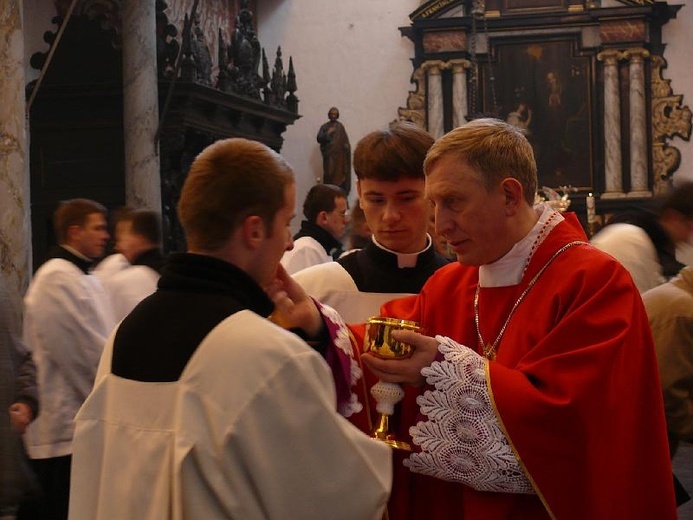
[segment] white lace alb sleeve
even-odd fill
[[[403,463],[413,471],[445,480],[464,483],[477,490],[510,493],[535,493],[501,428],[492,406],[486,382],[486,359],[470,349],[446,337],[435,336],[444,359],[422,370],[422,374],[435,389],[427,391],[416,399],[422,412],[429,419],[409,428],[413,441],[421,448],[421,452],[413,454]]]

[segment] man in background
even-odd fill
[[[38,414],[38,403],[35,365],[30,354],[18,338],[21,330],[19,309],[15,307],[3,283],[0,282],[0,464],[0,520],[11,520],[15,518],[20,505],[28,498],[36,494],[36,482],[23,446],[21,437],[30,423]]]
[[[693,237],[693,182],[685,182],[674,188],[669,194],[654,202],[654,209],[619,214],[590,240],[593,245],[613,256],[628,270],[641,293],[660,285],[675,276],[684,265],[676,259],[677,245],[689,243]]]
[[[339,187],[328,184],[317,184],[310,189],[303,204],[303,213],[306,219],[301,222],[301,227],[299,231],[293,238],[293,247],[282,256],[281,263],[290,275],[309,266],[334,261],[343,253],[343,245],[340,240],[344,233],[346,227],[348,205],[345,192]]]
[[[418,293],[430,275],[450,261],[436,253],[432,238],[428,233],[430,207],[424,196],[425,182],[423,163],[427,152],[433,143],[434,138],[411,122],[398,122],[390,125],[387,129],[371,132],[359,141],[354,152],[354,162],[360,204],[373,237],[362,249],[345,256],[333,263],[316,266],[297,273],[295,278],[309,294],[337,310],[347,323],[359,323],[378,313],[381,304],[398,296]]]
[[[164,258],[161,248],[161,222],[160,215],[156,212],[148,210],[135,210],[129,212],[120,222],[115,248],[128,261],[128,267],[124,268],[105,279],[104,284],[111,299],[116,321],[120,321],[143,299],[154,292],[159,278],[159,274],[164,262]]]
[[[127,207],[121,207],[111,211],[109,218],[109,226],[111,238],[110,243],[106,249],[108,251],[107,256],[98,261],[91,271],[94,274],[103,282],[107,280],[113,275],[122,270],[130,266],[124,255],[117,250],[117,245],[119,237],[124,231],[126,225],[125,220],[131,209]]]
[[[693,442],[693,265],[682,268],[678,276],[666,283],[647,291],[642,295],[654,339],[664,398],[665,412],[669,437],[669,446],[672,459],[675,454],[680,441]]]
[[[60,204],[54,215],[54,226],[59,245],[52,250],[50,259],[37,270],[24,299],[24,342],[32,354],[36,365],[41,415],[26,429],[25,442],[44,494],[40,518],[48,520],[61,520],[67,518],[74,417],[92,388],[98,363],[106,338],[116,324],[109,299],[99,279],[89,272],[93,262],[102,256],[109,236],[106,227],[106,210],[101,204],[87,199],[73,199]]]

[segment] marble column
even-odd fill
[[[123,63],[123,79],[125,170],[125,181],[126,203],[129,207],[161,211],[161,192],[158,144],[155,140],[159,120],[156,51],[156,22],[155,2],[151,0],[122,0],[122,22],[124,29],[122,33]]]
[[[453,128],[460,126],[466,122],[466,118],[468,111],[466,69],[470,67],[471,61],[460,59],[456,59],[449,62],[452,69],[453,82],[452,89],[453,121]]]
[[[649,57],[649,52],[641,48],[624,50],[623,57],[629,60],[629,76],[630,80],[629,95],[630,121],[630,169],[631,191],[626,195],[630,197],[651,197],[652,193],[648,187],[648,158],[647,127],[644,70],[644,59]]]
[[[604,101],[605,167],[605,191],[600,197],[604,199],[624,197],[623,189],[621,139],[621,125],[619,79],[618,62],[622,55],[621,51],[609,50],[598,54],[597,58],[604,63]]]
[[[9,297],[12,308],[5,311],[17,314],[12,318],[19,318],[24,294],[29,282],[31,270],[31,235],[29,178],[25,88],[24,49],[22,0],[3,0],[0,5],[0,88],[0,172],[0,283]]]
[[[443,97],[441,70],[445,65],[442,61],[434,60],[436,61],[428,61],[424,63],[427,73],[427,112],[428,132],[436,139],[442,136],[444,132]]]

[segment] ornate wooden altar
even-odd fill
[[[280,48],[271,69],[256,36],[255,23],[247,0],[241,0],[235,11],[235,22],[227,21],[232,30],[219,28],[212,34],[203,33],[199,12],[179,28],[168,22],[166,2],[157,0],[157,58],[159,81],[159,107],[162,124],[159,130],[164,248],[169,251],[183,250],[185,246],[175,209],[180,189],[193,158],[206,146],[217,139],[235,136],[258,140],[279,151],[283,143],[282,133],[299,117],[295,75],[291,58],[286,73]],[[54,242],[51,218],[58,201],[76,197],[93,198],[114,209],[125,204],[122,55],[119,44],[121,24],[118,1],[82,2],[66,26],[30,112],[31,149],[31,193],[34,266],[39,266],[46,257],[47,250]],[[32,66],[40,70],[49,52],[32,56]],[[57,31],[45,33],[44,39],[51,45],[55,39]],[[62,15],[53,20],[59,28],[64,19]],[[208,42],[213,42],[217,51],[213,57]]]
[[[597,196],[597,211],[603,214],[638,206],[669,189],[672,175],[680,163],[680,152],[668,143],[675,135],[689,140],[691,129],[691,113],[663,76],[666,65],[661,35],[665,25],[682,6],[643,0],[623,1],[621,6],[602,8],[596,0],[430,0],[410,15],[411,25],[399,30],[416,44],[412,82],[416,84],[399,116],[425,126],[436,137],[469,119],[482,116],[498,117],[524,128],[534,148],[539,170],[540,185],[552,187],[569,186],[577,191],[572,207],[584,215],[586,194],[593,193]]]

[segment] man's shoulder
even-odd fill
[[[68,260],[59,258],[54,258],[45,262],[35,273],[30,286],[37,287],[49,284],[72,283],[75,281],[87,276],[81,269]]]
[[[294,243],[294,248],[284,253],[281,260],[281,263],[291,275],[300,270],[310,266],[327,262],[331,262],[332,258],[326,253],[324,248],[315,238],[304,236],[297,239]]]
[[[648,290],[642,294],[643,303],[647,309],[649,314],[656,310],[669,314],[678,314],[693,317],[693,286],[685,283],[683,279],[679,278],[670,281]]]
[[[320,247],[322,250],[322,247],[317,239],[312,236],[304,235],[294,240],[294,247],[293,251],[309,247],[315,248],[316,247]]]
[[[111,278],[106,284],[109,285],[130,284],[132,283],[157,281],[160,277],[160,274],[149,266],[141,265],[134,265],[125,268],[116,273],[113,274]]]
[[[342,265],[337,262],[327,262],[320,264],[308,267],[297,272],[293,275],[294,279],[311,295],[311,289],[322,287],[333,290],[357,290],[352,278]]]
[[[242,310],[223,320],[213,328],[200,344],[199,352],[204,360],[213,359],[223,359],[248,368],[261,366],[265,363],[284,363],[295,357],[307,354],[319,356],[315,351],[296,335],[276,325],[267,319],[249,310]],[[222,371],[227,370],[229,365],[222,363],[214,363]],[[194,367],[193,362],[197,361],[193,355],[190,366]]]
[[[647,233],[641,228],[633,224],[627,223],[615,223],[607,226],[594,235],[590,241],[594,245],[600,249],[608,251],[617,251],[622,248],[630,246],[639,247],[651,246],[652,243]]]

